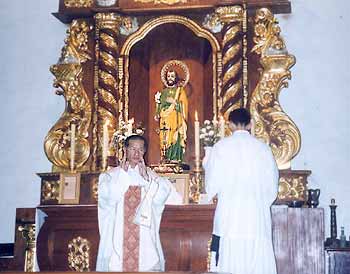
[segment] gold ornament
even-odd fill
[[[288,86],[287,79],[291,78],[290,68],[295,64],[295,57],[288,54],[283,39],[279,36],[280,32],[277,22],[270,11],[264,8],[257,11],[254,40],[256,44],[252,51],[261,55],[260,63],[263,68],[258,85],[253,92],[251,98],[250,111],[256,124],[255,129],[255,136],[261,139],[270,145],[278,165],[279,169],[286,169],[290,168],[292,159],[296,156],[300,149],[301,138],[299,130],[292,120],[284,113],[279,103],[279,94],[281,89]]]
[[[27,272],[35,272],[35,268],[36,248],[35,227],[35,224],[26,224],[23,226],[19,226],[17,230],[21,232],[23,238],[24,238],[26,243],[25,250],[25,264],[24,271]]]
[[[88,131],[91,121],[91,105],[82,82],[83,78],[83,71],[82,64],[91,59],[91,54],[88,48],[88,33],[93,29],[85,20],[74,20],[71,24],[69,30],[67,31],[68,35],[63,48],[61,56],[57,64],[49,68],[56,78],[53,86],[60,89],[55,92],[59,95],[63,95],[66,101],[66,108],[63,114],[56,124],[51,128],[45,139],[44,144],[45,152],[48,158],[53,164],[53,171],[65,171],[69,170],[70,158],[70,134],[71,124],[75,123],[77,128],[75,144],[76,149],[75,160],[75,167],[80,170],[88,169],[83,166],[89,157],[90,153],[90,146],[88,140]]]
[[[90,246],[91,246],[90,242],[86,239],[79,236],[78,237],[71,240],[68,244],[68,265],[70,269],[74,271],[81,272],[90,271]]]
[[[92,6],[93,2],[93,0],[64,0],[64,3],[65,7],[70,8],[88,8]]]
[[[279,181],[279,184],[278,199],[283,200],[306,200],[306,187],[304,183],[305,182],[305,178],[301,176],[297,177],[281,177]]]
[[[44,179],[42,189],[42,197],[44,201],[52,201],[50,200],[58,201],[59,193],[60,190],[59,181],[45,181]]]
[[[112,136],[117,128],[118,117],[120,112],[121,98],[118,93],[119,85],[118,73],[119,67],[118,61],[119,55],[119,47],[117,43],[117,38],[119,34],[120,27],[124,19],[119,15],[115,13],[99,13],[95,15],[97,47],[96,54],[97,58],[95,67],[96,75],[96,80],[95,84],[97,100],[96,101],[96,107],[97,111],[96,116],[96,131],[101,134],[95,136],[100,142],[96,141],[97,147],[97,152],[102,155],[103,125],[107,123],[108,133],[108,140],[112,140]],[[108,155],[115,155],[116,153],[115,149],[111,144],[108,148]],[[104,168],[102,161],[99,167]],[[94,159],[98,158],[95,154]]]

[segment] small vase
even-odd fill
[[[97,2],[98,6],[107,7],[112,6],[116,4],[116,0],[97,0]]]
[[[211,151],[212,147],[210,146],[204,146],[204,149],[205,153],[202,161],[202,165],[205,166],[209,158]]]
[[[307,203],[310,208],[315,208],[317,207],[319,203],[320,189],[309,189],[308,192],[308,198]]]

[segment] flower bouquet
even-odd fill
[[[209,146],[211,147],[212,146],[220,139],[218,123],[217,121],[213,121],[205,120],[203,125],[200,130],[200,134],[199,137],[204,147]]]

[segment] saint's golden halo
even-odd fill
[[[168,86],[166,79],[166,76],[167,72],[172,70],[176,71],[176,72],[180,79],[180,81],[178,85],[183,87],[187,85],[188,81],[189,81],[190,75],[189,69],[185,62],[178,60],[170,60],[162,67],[161,72],[161,79],[163,83],[167,88]]]

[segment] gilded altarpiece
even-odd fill
[[[280,91],[288,85],[287,81],[291,76],[290,68],[295,64],[295,57],[288,53],[276,19],[273,14],[274,0],[269,3],[271,9],[259,7],[258,1],[232,1],[232,5],[218,1],[118,1],[108,8],[102,8],[98,1],[60,1],[60,11],[56,16],[70,24],[59,61],[50,68],[56,78],[54,86],[58,88],[56,93],[65,97],[66,108],[62,116],[49,132],[44,142],[46,155],[53,164],[53,171],[58,172],[72,170],[71,124],[76,124],[74,160],[73,171],[96,172],[106,169],[109,164],[117,162],[121,155],[120,146],[109,145],[106,158],[103,151],[103,141],[106,127],[110,145],[114,133],[130,119],[142,124],[150,144],[147,159],[149,164],[160,163],[160,125],[154,120],[156,105],[154,98],[157,91],[162,90],[161,69],[170,60],[181,60],[188,68],[190,76],[186,89],[190,108],[187,123],[188,136],[184,160],[190,166],[192,177],[192,196],[192,201],[196,201],[203,186],[203,171],[194,157],[194,110],[198,112],[200,122],[222,115],[227,119],[229,112],[237,107],[247,107],[251,112],[256,123],[254,134],[271,146],[281,172],[280,200],[305,199],[307,171],[301,178],[297,192],[285,193],[286,185],[291,181],[284,170],[290,170],[292,160],[300,149],[301,138],[298,128],[283,110],[278,99]],[[288,12],[290,7],[288,1],[278,1],[278,7]],[[79,7],[83,15],[92,14],[85,19],[79,19]],[[149,11],[144,15],[139,13],[139,9]],[[169,10],[163,15],[162,10]]]
[[[56,94],[64,96],[66,104],[63,114],[47,134],[44,143],[45,152],[52,165],[52,172],[38,174],[41,178],[41,209],[51,214],[53,223],[61,218],[58,194],[60,190],[59,178],[61,172],[79,172],[81,177],[79,204],[82,208],[72,206],[66,209],[73,221],[83,211],[87,214],[88,230],[95,231],[97,226],[95,213],[98,196],[97,182],[99,173],[116,164],[121,155],[121,145],[112,145],[113,135],[132,119],[135,123],[140,123],[150,144],[146,159],[149,164],[157,165],[161,160],[160,126],[154,118],[156,114],[155,94],[163,88],[162,75],[163,68],[170,62],[185,64],[188,77],[185,88],[188,99],[187,140],[184,161],[189,167],[189,201],[196,204],[203,189],[204,175],[200,162],[195,157],[194,123],[196,110],[201,123],[223,116],[226,121],[230,111],[239,107],[249,108],[256,123],[253,134],[271,146],[280,171],[279,203],[287,203],[292,200],[306,200],[308,171],[296,171],[291,169],[291,162],[300,150],[301,142],[300,132],[294,122],[283,110],[279,102],[279,95],[291,77],[291,68],[295,63],[295,57],[289,54],[274,13],[290,13],[290,2],[286,0],[271,0],[267,1],[251,0],[242,1],[238,0],[118,0],[59,0],[59,12],[54,15],[69,26],[61,54],[57,63],[50,68],[55,77],[54,85],[57,89]],[[63,233],[68,246],[60,244],[58,254],[69,252],[67,264],[59,269],[82,271],[94,269],[98,239],[79,226],[70,237]],[[206,216],[205,228],[210,228],[213,207],[203,205],[204,211],[197,206],[183,206],[183,212],[198,212],[198,237],[200,244],[206,247],[211,231],[201,231],[202,214]],[[167,270],[205,271],[207,254],[201,248],[192,251],[193,263],[189,269],[183,258],[168,266]],[[168,235],[173,225],[183,220],[177,208],[170,209],[175,211],[163,225],[163,235]],[[50,251],[46,245],[41,243],[39,261],[46,269],[51,269],[56,260],[47,261],[45,255]],[[57,224],[51,227],[47,225],[38,236],[45,240],[56,227],[65,224]],[[177,254],[187,254],[186,248],[193,239],[182,240],[180,231],[177,240],[186,249]],[[182,169],[173,169],[172,173],[182,173]],[[169,239],[165,246],[174,246]],[[106,152],[105,140],[110,141]],[[200,157],[205,155],[202,148]],[[226,127],[226,135],[231,134]],[[175,249],[165,253],[172,254]]]

